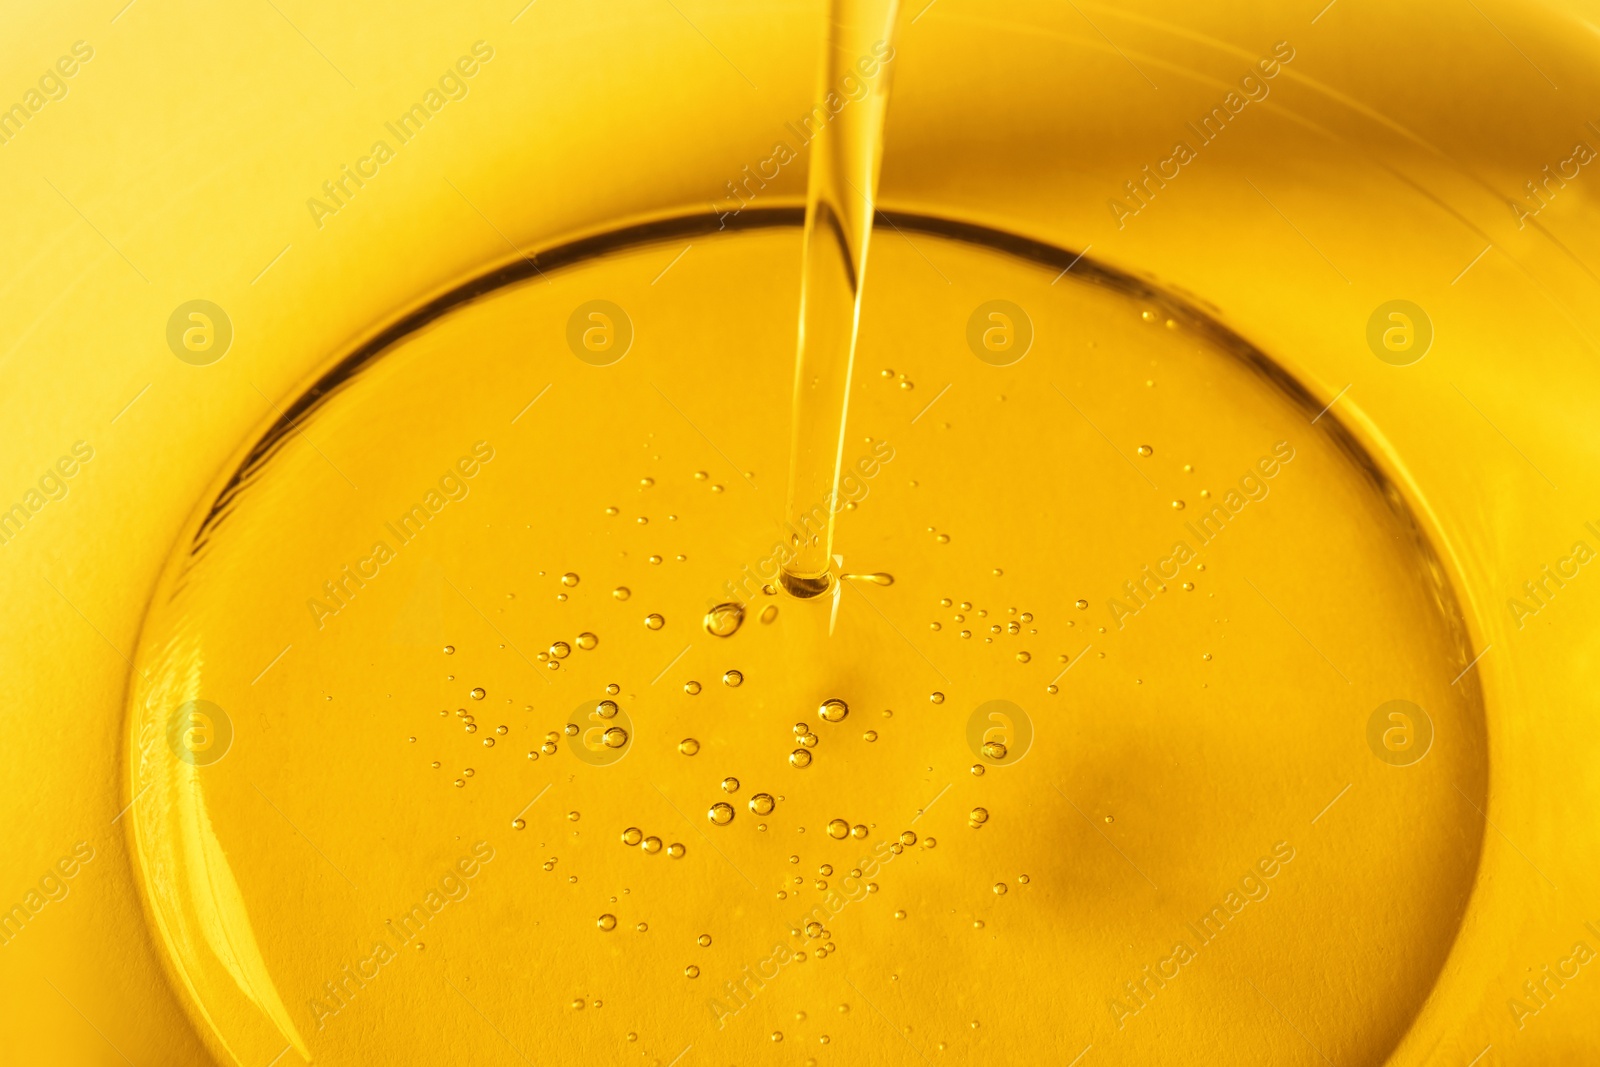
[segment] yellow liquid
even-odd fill
[[[834,522],[847,462],[845,455],[849,401],[858,334],[861,294],[868,263],[881,155],[882,131],[892,63],[897,0],[830,0],[816,99],[821,102],[810,117],[817,128],[810,147],[799,325],[792,406],[789,481],[785,516],[791,525],[790,549],[780,569],[781,586],[799,599],[820,595],[832,586]]]
[[[831,639],[794,600],[757,592],[730,637],[707,631],[707,609],[772,580],[781,548],[793,291],[743,280],[791,273],[802,248],[800,213],[750,211],[724,233],[691,217],[540,255],[541,271],[482,292],[332,371],[209,495],[175,551],[139,644],[128,739],[132,834],[152,922],[197,1024],[224,1062],[631,1062],[839,1063],[1069,1061],[1092,1043],[1135,1063],[1291,1062],[1310,1053],[1291,1030],[1264,1027],[1252,982],[1340,1063],[1380,1061],[1407,1030],[1451,946],[1477,868],[1487,776],[1480,697],[1456,601],[1406,504],[1341,423],[1273,362],[1176,297],[1065,251],[949,220],[895,216],[907,239],[876,237],[844,456],[855,467],[836,551],[894,574],[892,587],[846,581]],[[1429,709],[1432,751],[1403,775],[1373,759],[1362,738],[1370,710],[1398,698]],[[573,311],[598,297],[627,310],[634,338],[623,359],[598,367],[567,345]],[[1024,311],[1033,339],[1020,361],[968,343],[974,313],[998,298]],[[232,723],[232,747],[212,763],[206,739],[168,731],[175,707],[206,699]],[[1001,699],[1022,716],[982,725],[974,746],[973,713]],[[662,261],[692,236],[670,290],[650,284]],[[1205,1039],[1172,1040],[1175,1019],[1213,1019]]]

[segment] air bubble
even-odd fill
[[[769,793],[757,793],[748,800],[748,807],[751,812],[759,816],[770,815],[775,808],[775,800]]]
[[[832,697],[821,704],[818,712],[821,718],[830,723],[836,723],[844,720],[849,715],[849,708],[845,701]]]
[[[564,586],[573,587],[579,584],[580,578],[576,573],[568,572],[561,576],[561,582]]]
[[[716,605],[704,615],[703,625],[707,632],[717,637],[726,638],[736,633],[743,623],[745,610],[742,604],[735,602],[729,602]]]
[[[690,680],[685,683],[683,687],[685,693],[692,696],[697,695],[702,691],[702,686],[698,681]]]
[[[733,820],[735,812],[733,806],[725,802],[717,802],[710,807],[707,813],[708,819],[716,825],[726,825]]]
[[[609,932],[615,929],[617,922],[615,915],[606,913],[599,916],[596,923],[597,927],[602,931]]]
[[[623,586],[619,586],[612,591],[613,598],[619,601],[627,601],[631,595],[631,590],[627,587]]]
[[[644,836],[641,830],[636,827],[629,827],[622,832],[621,837],[622,842],[628,846],[636,846],[642,841]]]
[[[730,669],[723,676],[723,681],[726,686],[733,688],[740,686],[744,679],[743,673],[735,669]]]
[[[578,648],[586,651],[595,649],[598,644],[598,638],[595,633],[585,631],[577,635],[576,642]]]
[[[791,765],[796,768],[804,768],[809,766],[812,761],[812,753],[805,749],[796,749],[790,753],[788,758]]]
[[[686,756],[692,756],[698,753],[700,749],[700,744],[695,738],[685,738],[678,744],[678,749],[680,753]]]
[[[827,832],[829,836],[835,839],[843,839],[849,835],[851,831],[850,826],[844,819],[831,819],[827,825]]]
[[[644,620],[644,625],[651,630],[659,630],[665,625],[665,620],[663,616],[657,613],[650,613]]]

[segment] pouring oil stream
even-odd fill
[[[892,40],[898,0],[829,0],[827,30],[819,72],[818,101],[846,100],[830,121],[821,123],[811,145],[804,237],[801,299],[792,403],[791,459],[785,511],[792,553],[780,572],[780,585],[793,596],[806,600],[828,592],[839,576],[833,573],[834,503],[838,497],[863,283],[866,270],[880,167],[883,124],[889,90],[889,65],[885,62],[875,77],[864,77],[873,56],[892,58]],[[863,82],[869,89],[860,100],[849,100],[847,86]]]

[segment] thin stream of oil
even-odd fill
[[[799,599],[823,595],[833,584],[834,501],[838,499],[850,389],[881,158],[882,133],[889,88],[887,66],[878,78],[865,80],[871,89],[864,98],[841,108],[831,123],[824,123],[812,143],[805,218],[802,287],[792,405],[790,469],[785,511],[792,553],[780,571],[781,586]],[[849,78],[860,78],[856,65],[878,45],[891,44],[898,0],[830,0],[828,23],[819,70],[818,100],[827,100]]]

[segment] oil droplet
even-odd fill
[[[685,738],[678,744],[678,749],[680,753],[686,756],[692,756],[698,753],[700,749],[700,744],[695,738]]]
[[[556,641],[550,646],[549,651],[551,655],[557,658],[565,658],[570,655],[571,647],[566,641]]]
[[[830,837],[837,839],[843,839],[850,834],[850,826],[845,820],[837,818],[829,821],[827,825],[827,831]]]
[[[936,691],[930,694],[930,701],[935,704],[942,704],[945,699],[945,695],[941,692]]]
[[[725,685],[731,688],[740,686],[744,679],[742,672],[735,670],[728,670],[723,676],[723,681]]]
[[[997,882],[993,887],[993,892],[997,895],[1005,895],[1009,889],[1004,882]]]
[[[979,764],[974,764],[969,768],[973,776],[981,777],[985,772],[985,768]]]
[[[599,916],[597,920],[597,926],[601,931],[608,932],[614,930],[617,924],[617,918],[612,914],[606,913]]]
[[[547,741],[540,746],[540,751],[545,755],[553,755],[557,750],[557,746],[555,742]]]
[[[834,872],[832,865],[827,863],[819,865],[818,873],[824,877],[831,876]]]
[[[595,712],[600,718],[608,720],[614,718],[618,713],[618,705],[612,700],[607,699],[601,701],[596,705]]]
[[[704,471],[695,471],[693,477],[697,480],[705,480],[709,477],[708,472]]]
[[[642,841],[644,836],[641,830],[636,827],[629,827],[622,832],[621,837],[622,842],[628,846],[636,846]]]
[[[665,621],[662,615],[655,613],[650,613],[644,620],[644,625],[651,630],[660,630],[664,625]]]
[[[647,488],[652,487],[655,483],[654,479],[649,477],[644,477],[640,479],[640,484],[641,488]]]
[[[709,947],[712,943],[712,937],[708,934],[703,933],[696,938],[697,944],[702,947]]]
[[[671,858],[678,859],[682,858],[686,853],[686,847],[680,843],[675,842],[667,846],[667,853]]]
[[[652,835],[644,838],[640,847],[648,854],[654,854],[660,851],[662,847],[661,839],[656,836]]]
[[[818,738],[816,734],[808,731],[797,738],[798,743],[806,748],[814,748],[818,743]]]
[[[849,708],[845,701],[837,698],[831,698],[823,702],[819,708],[819,714],[821,718],[830,723],[836,723],[844,720],[849,715]]]
[[[444,654],[451,655],[455,653],[455,646],[451,645],[444,645],[443,650]]]
[[[762,610],[760,617],[760,622],[764,624],[770,624],[775,620],[778,614],[778,609],[776,605],[769,605]]]
[[[782,1032],[775,1031],[770,1035],[770,1039],[774,1042],[781,1042],[783,1038]]]
[[[698,966],[692,964],[685,967],[684,972],[685,976],[691,979],[697,978],[701,972]]]
[[[1185,507],[1185,502],[1180,499],[1176,499],[1171,502],[1171,507],[1175,510],[1183,510]]]
[[[721,788],[727,793],[732,794],[737,792],[740,787],[740,783],[738,779],[731,776],[724,779],[721,784]]]
[[[583,650],[592,650],[598,646],[598,637],[594,633],[585,631],[579,634],[576,639],[576,643],[579,648]]]
[[[1075,603],[1075,607],[1080,611],[1085,610],[1089,607],[1089,602],[1085,599],[1079,598]]]
[[[749,810],[759,816],[770,815],[775,808],[775,799],[768,793],[758,793],[751,797],[748,803]]]
[[[863,738],[867,743],[875,742],[878,738],[878,733],[874,730],[868,730],[863,734]]]
[[[950,535],[943,533],[938,533],[935,538],[936,542],[942,544],[948,543],[950,540]]]
[[[469,696],[475,700],[483,700],[486,695],[486,690],[481,687],[475,687],[470,691]]]
[[[631,590],[627,587],[623,586],[619,586],[612,591],[612,596],[619,601],[627,601],[631,595]]]
[[[1026,873],[1018,876],[1017,880],[1019,884],[1025,885],[1030,883],[1031,879]]]
[[[683,688],[685,693],[692,696],[697,695],[702,691],[702,686],[698,681],[690,680],[684,684]]]
[[[938,846],[935,838],[931,837],[925,837],[922,841],[922,846],[926,849],[932,849]]]
[[[1031,661],[1031,654],[1026,651],[1019,651],[1015,658],[1022,663],[1027,663]]]
[[[575,810],[569,812],[567,816],[568,820],[575,822],[581,820],[581,813]]]
[[[812,761],[812,753],[805,749],[795,749],[789,756],[789,763],[796,768],[804,768],[809,766]]]
[[[706,631],[714,636],[725,638],[733,635],[741,626],[744,619],[745,610],[742,604],[735,602],[729,602],[715,605],[704,615],[703,624]]]
[[[1185,591],[1193,591],[1195,587],[1194,583],[1185,581],[1187,582],[1182,583],[1182,589]]]
[[[821,923],[814,920],[805,924],[804,930],[807,937],[813,939],[820,938],[823,932],[823,928]]]
[[[989,818],[989,813],[984,807],[974,807],[969,814],[969,823],[975,827],[980,826],[987,822]]]
[[[568,572],[561,576],[561,581],[564,586],[573,587],[579,584],[580,578],[576,573]]]
[[[710,807],[707,814],[709,820],[717,825],[725,825],[731,822],[734,817],[734,808],[726,802],[717,802]]]
[[[901,844],[907,847],[914,846],[917,842],[917,836],[913,831],[905,830],[899,835],[898,839]]]
[[[853,838],[858,839],[865,839],[869,833],[868,827],[863,824],[857,824],[851,827],[850,833]]]
[[[1140,456],[1148,457],[1153,454],[1153,449],[1150,445],[1138,445],[1137,451]]]
[[[894,917],[899,920],[904,920],[907,916],[907,912],[903,910],[896,910],[894,913]]]
[[[991,741],[983,744],[981,751],[984,756],[996,761],[1004,759],[1008,752],[1007,746],[1003,743],[996,741]]]
[[[515,830],[521,830],[525,828],[525,822],[522,818],[517,818],[512,821],[512,825]]]

